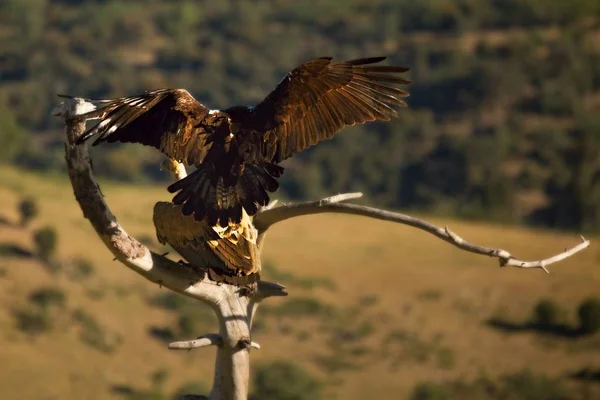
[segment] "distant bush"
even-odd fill
[[[578,311],[579,322],[579,326],[581,333],[586,334],[593,334],[600,331],[600,299],[596,298],[589,298],[580,304]]]
[[[558,381],[551,380],[543,376],[535,375],[528,371],[523,371],[518,373],[506,376],[502,380],[502,385],[496,398],[500,399],[513,398],[533,400],[565,400],[569,397],[565,396],[564,390]]]
[[[133,392],[127,395],[126,399],[129,400],[165,400],[166,398],[162,392],[154,390],[149,391],[143,390],[134,390]]]
[[[156,296],[151,299],[149,303],[153,306],[173,311],[177,311],[181,310],[190,305],[190,303],[193,301],[188,298],[180,294],[168,291],[169,292],[162,294]]]
[[[369,336],[375,332],[375,326],[371,321],[366,320],[349,324],[344,322],[340,323],[332,329],[333,337],[332,335],[333,345],[339,345],[343,343],[352,343]]]
[[[167,327],[162,327],[152,326],[148,328],[148,333],[153,337],[161,341],[162,342],[167,343],[171,342],[175,340],[176,336],[172,329]]]
[[[561,314],[560,308],[554,300],[548,299],[543,299],[537,303],[534,309],[532,317],[532,322],[542,328],[551,328],[555,326],[559,323]]]
[[[254,392],[249,396],[253,400],[274,399],[281,400],[316,400],[321,398],[321,384],[300,367],[296,364],[286,361],[277,361],[272,363],[259,366],[256,368],[253,379]]]
[[[37,202],[32,198],[25,198],[20,201],[19,205],[20,221],[22,227],[26,227],[32,219],[38,215],[38,209]]]
[[[169,375],[169,371],[168,370],[164,368],[160,368],[152,373],[151,376],[151,381],[153,388],[157,391],[162,390],[166,381],[167,381]]]
[[[364,295],[359,298],[358,301],[361,307],[369,307],[373,306],[377,304],[379,300],[378,296],[374,294],[369,294],[371,295]]]
[[[341,371],[356,370],[361,368],[360,361],[357,361],[355,357],[350,354],[350,352],[345,353],[343,352],[333,352],[335,353],[324,354],[320,354],[316,356],[314,360],[317,365],[324,370],[329,374],[333,374]]]
[[[336,290],[336,286],[332,280],[327,277],[314,277],[300,278],[290,272],[279,269],[272,261],[267,260],[267,261],[263,263],[263,270],[265,275],[268,276],[270,280],[285,282],[286,285],[295,286],[305,289],[313,289],[319,287],[321,287],[332,290]]]
[[[412,400],[445,400],[451,398],[447,390],[444,386],[437,384],[429,382],[421,382],[414,388],[411,397]]]
[[[94,268],[93,264],[90,260],[83,258],[77,258],[73,260],[73,271],[71,276],[74,280],[79,281],[84,280],[90,277],[94,272]]]
[[[184,313],[179,316],[178,321],[178,330],[179,334],[183,337],[187,337],[198,336],[200,332],[202,325],[200,320],[195,316],[189,313]]]
[[[51,307],[55,306],[60,309],[64,308],[66,297],[63,291],[57,288],[53,287],[45,287],[36,290],[29,295],[30,301],[38,306],[43,310],[47,310]]]
[[[423,300],[436,301],[441,299],[442,297],[442,292],[438,289],[427,289],[429,290],[425,290],[420,293],[419,294],[419,298]]]
[[[0,143],[3,143],[0,147],[0,161],[10,161],[15,160],[19,153],[25,148],[26,138],[26,130],[20,126],[14,114],[10,110],[9,108],[2,106],[4,107],[0,107]]]
[[[506,375],[494,380],[485,377],[481,377],[473,381],[455,381],[443,383],[421,382],[414,387],[411,397],[412,400],[435,400],[458,399],[481,400],[511,400],[515,399],[540,400],[565,400],[573,397],[567,397],[564,389],[558,380],[552,380],[540,375],[535,375],[527,371],[523,371],[510,375]]]
[[[180,400],[181,397],[185,395],[200,395],[207,394],[211,391],[202,383],[196,382],[188,382],[183,385],[178,389],[175,392],[171,397],[172,400]]]
[[[320,302],[318,299],[306,297],[297,297],[289,300],[272,310],[279,315],[295,316],[297,317],[304,316],[313,316],[318,315],[329,314],[333,311],[331,307]]]
[[[36,308],[27,308],[14,311],[14,315],[18,329],[25,333],[35,335],[51,330],[52,326],[52,317],[42,309]]]
[[[57,235],[55,229],[52,227],[48,226],[39,230],[34,233],[34,240],[36,247],[38,256],[45,262],[50,262],[54,256],[56,251],[57,239]]]
[[[171,341],[177,335],[184,337],[196,336],[204,330],[209,325],[216,323],[216,317],[213,311],[207,307],[199,307],[197,301],[176,293],[169,292],[152,297],[149,301],[151,305],[178,313],[177,324],[176,330],[169,328],[153,328],[150,333],[154,336],[165,341]]]
[[[86,344],[103,352],[108,353],[114,351],[116,347],[120,342],[120,337],[109,335],[100,325],[93,316],[89,314],[83,309],[78,309],[73,312],[73,319],[79,323],[81,329],[80,332],[80,339]]]
[[[28,258],[33,256],[32,252],[17,245],[9,243],[0,243],[0,256],[9,256],[23,258]]]
[[[443,347],[443,348],[438,349],[437,354],[437,364],[439,368],[448,370],[454,368],[456,361],[455,353],[452,349]]]

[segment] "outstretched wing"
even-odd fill
[[[371,65],[383,61],[385,57],[366,58],[331,64],[332,57],[324,57],[309,61],[290,72],[270,94],[253,111],[257,129],[264,132],[265,150],[263,155],[268,161],[279,162],[319,142],[330,138],[345,126],[380,120],[388,120],[397,114],[397,107],[407,107],[402,98],[409,94],[397,87],[411,83],[397,74],[408,71],[408,68],[393,66],[375,66]]]
[[[206,133],[198,125],[210,111],[195,99],[190,93],[183,89],[161,89],[134,96],[101,101],[104,106],[83,116],[87,118],[97,118],[101,121],[78,138],[77,143],[82,143],[93,137],[97,137],[93,145],[103,142],[117,142],[138,143],[155,147],[170,157],[188,164],[196,164],[201,162],[205,157],[212,144],[211,135]]]
[[[257,232],[253,225],[249,216],[245,212],[240,223],[224,227],[210,226],[206,220],[196,221],[193,216],[182,215],[182,207],[168,202],[157,202],[154,208],[153,218],[158,240],[163,244],[168,243],[191,263],[201,267],[210,267],[233,272],[240,275],[246,275],[260,272],[261,265],[256,242]]]

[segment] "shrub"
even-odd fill
[[[21,221],[20,221],[22,228],[28,225],[30,221],[38,215],[38,207],[36,201],[32,198],[25,198],[20,201],[19,206],[20,217]]]
[[[176,336],[172,329],[167,327],[163,327],[151,326],[148,330],[149,335],[165,343],[173,342],[176,338]]]
[[[178,321],[178,331],[182,337],[186,337],[197,336],[200,331],[201,325],[199,319],[188,313],[184,313],[179,316]]]
[[[473,381],[465,381],[459,380],[443,383],[421,382],[413,389],[411,400],[479,399],[494,400],[511,400],[516,399],[539,400],[563,400],[567,399],[565,388],[561,385],[559,380],[552,380],[540,375],[535,375],[527,371],[522,371],[515,374],[502,376],[493,380],[482,376]]]
[[[0,143],[3,143],[0,147],[0,161],[11,161],[16,159],[16,158],[26,146],[27,138],[27,132],[19,124],[15,115],[11,112],[9,108],[3,106],[0,110]]]
[[[443,400],[450,399],[450,396],[446,388],[441,385],[429,382],[422,382],[417,384],[412,393],[411,398],[413,400]]]
[[[277,315],[295,316],[295,317],[323,315],[330,314],[332,310],[331,307],[322,303],[318,300],[314,298],[304,297],[299,297],[297,298],[291,299],[279,306],[274,310]]]
[[[0,256],[7,256],[23,258],[28,258],[33,256],[33,253],[26,249],[22,248],[18,245],[13,244],[9,243],[0,243]]]
[[[41,309],[46,310],[53,306],[55,306],[60,309],[64,308],[66,296],[65,296],[64,292],[59,289],[52,287],[44,287],[46,288],[41,288],[33,292],[29,295],[29,300],[33,303],[40,307]]]
[[[153,388],[158,391],[162,389],[169,376],[169,371],[166,369],[162,368],[157,370],[151,374],[151,380]]]
[[[157,307],[172,311],[179,311],[191,305],[193,301],[186,297],[177,293],[167,292],[168,293],[161,294],[154,297],[150,300],[150,304]]]
[[[36,308],[25,308],[27,309],[16,310],[14,313],[18,329],[25,333],[36,335],[48,331],[52,328],[52,320],[49,315],[43,310]]]
[[[73,269],[72,278],[77,281],[83,280],[89,278],[94,272],[94,267],[92,262],[87,259],[83,258],[78,258],[73,261],[74,271]]]
[[[561,312],[559,306],[553,300],[549,299],[544,299],[539,301],[535,307],[533,312],[532,321],[534,324],[538,325],[543,328],[551,328],[557,325],[559,321]]]
[[[443,348],[438,349],[437,354],[437,364],[439,368],[448,370],[453,368],[456,363],[456,359],[454,351],[452,349],[443,347]]]
[[[112,352],[120,342],[120,338],[115,336],[111,337],[99,324],[92,315],[81,309],[78,309],[73,312],[73,319],[79,323],[81,328],[80,335],[82,342],[105,353]]]
[[[503,377],[503,384],[497,398],[512,398],[536,400],[560,400],[567,399],[564,393],[564,390],[558,381],[551,380],[541,375],[535,375],[528,371],[524,371]]]
[[[195,395],[197,396],[203,394],[207,394],[211,391],[202,383],[194,382],[188,382],[181,386],[172,396],[172,400],[180,400],[182,396],[187,395]]]
[[[270,364],[266,364],[258,367],[255,372],[253,380],[254,386],[254,391],[250,397],[253,400],[271,399],[286,400],[315,400],[321,398],[321,384],[306,372],[299,366],[291,362],[285,361],[277,361]]]
[[[39,230],[34,233],[34,240],[36,247],[38,256],[45,262],[50,262],[54,255],[56,250],[57,240],[57,235],[55,229],[49,226],[43,228]]]
[[[600,331],[600,299],[596,298],[589,298],[580,304],[578,309],[579,325],[581,333],[586,334],[592,334]]]

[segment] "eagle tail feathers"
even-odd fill
[[[206,218],[209,225],[226,227],[231,223],[238,224],[242,218],[242,207],[248,215],[255,215],[260,206],[266,206],[269,202],[268,192],[275,192],[279,186],[277,179],[283,172],[283,168],[272,163],[262,163],[260,164],[246,164],[240,176],[233,178],[229,174],[223,175],[211,164],[201,165],[193,172],[184,178],[170,185],[167,190],[172,193],[178,192],[173,199],[173,203],[177,205],[183,204],[182,211],[184,215],[193,215],[197,221]]]

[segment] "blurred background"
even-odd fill
[[[496,261],[463,252],[414,229],[355,217],[326,215],[300,218],[273,228],[267,240],[263,277],[288,285],[290,297],[268,301],[259,311],[253,337],[263,348],[252,352],[252,391],[254,399],[469,399],[591,399],[600,397],[600,257],[594,245],[600,222],[600,0],[344,0],[197,1],[187,0],[1,0],[0,5],[0,380],[3,398],[54,399],[172,399],[183,390],[207,394],[212,377],[214,349],[184,353],[167,352],[168,341],[188,339],[216,329],[209,309],[155,286],[115,263],[80,213],[65,174],[62,126],[49,112],[60,102],[57,93],[96,98],[123,96],[161,87],[186,88],[205,105],[216,108],[260,102],[292,68],[312,58],[329,55],[339,60],[386,54],[389,63],[411,67],[408,106],[395,121],[353,127],[288,161],[277,198],[287,200],[310,199],[346,191],[363,191],[363,203],[408,212],[449,227],[466,239],[484,245],[505,248],[521,259],[542,259],[577,243],[579,232],[588,234],[593,246],[544,274],[537,270],[498,269]],[[157,243],[151,221],[152,204],[172,198],[164,188],[169,176],[158,168],[162,157],[155,149],[132,145],[114,145],[93,149],[94,168],[108,202],[128,231],[156,250],[169,251]]]

